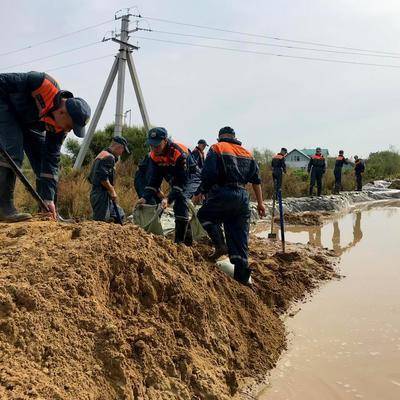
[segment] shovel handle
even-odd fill
[[[26,189],[32,196],[36,200],[40,207],[50,213],[50,211],[47,205],[28,180],[25,176],[21,170],[8,153],[1,145],[0,148],[0,153],[5,159],[13,171],[20,180]]]
[[[280,221],[281,234],[282,248],[283,252],[285,252],[285,239],[284,220],[284,213],[282,201],[282,193],[279,189],[277,193],[279,205]]]

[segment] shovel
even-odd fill
[[[282,250],[284,254],[285,252],[285,240],[284,221],[284,214],[282,200],[282,193],[279,189],[277,193],[279,206],[280,220],[280,228],[281,232]]]
[[[118,224],[123,225],[123,222],[117,205],[115,200],[112,200],[112,202],[114,210],[116,216],[116,220]]]
[[[268,235],[268,238],[271,239],[276,239],[277,236],[276,233],[273,232],[274,225],[275,211],[276,197],[276,193],[274,190],[273,201],[272,210],[271,227],[271,231]]]
[[[13,171],[20,180],[26,189],[32,196],[37,202],[42,209],[48,212],[50,211],[47,205],[28,180],[25,176],[21,170],[8,153],[1,145],[0,148],[0,153],[5,159]]]

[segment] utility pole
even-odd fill
[[[129,43],[129,34],[141,30],[149,30],[137,27],[133,30],[129,30],[130,19],[131,15],[128,8],[125,14],[119,17],[115,16],[115,19],[121,19],[121,33],[110,38],[104,38],[103,41],[113,40],[112,41],[120,44],[119,52],[116,56],[99,101],[93,116],[86,135],[83,141],[78,155],[74,165],[74,169],[79,169],[81,168],[93,137],[116,76],[118,75],[115,118],[114,137],[121,136],[124,116],[123,108],[124,104],[125,80],[126,63],[127,64],[141,114],[144,126],[147,132],[150,127],[150,123],[138,77],[135,67],[132,55],[132,50],[138,50],[139,48]]]

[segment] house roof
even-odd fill
[[[310,157],[315,154],[315,148],[311,148],[313,149],[303,149],[300,151],[304,154],[305,154]],[[329,152],[328,149],[321,149],[322,153],[324,156],[325,157],[329,156]]]
[[[307,154],[302,151],[304,150],[295,149],[291,150],[288,154],[289,155],[293,153],[293,152],[297,152],[303,155],[304,157],[309,158],[310,158],[310,155]],[[314,154],[313,152],[312,154]]]

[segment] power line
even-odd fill
[[[195,47],[206,48],[229,51],[234,52],[254,54],[279,57],[286,58],[307,60],[314,61],[328,62],[335,63],[348,64],[368,66],[380,67],[393,68],[400,68],[400,65],[370,63],[368,63],[353,61],[338,60],[304,56],[299,56],[284,54],[273,53],[250,50],[230,48],[219,46],[204,45],[191,43],[159,39],[155,38],[151,38],[140,36],[135,36],[140,39],[141,39],[173,44],[184,45]]]
[[[79,29],[75,31],[70,32],[39,42],[17,49],[13,50],[3,53],[0,54],[0,57],[12,54],[33,48],[34,47],[38,46],[67,37],[86,31],[109,23],[115,20],[111,19],[106,21],[96,24]]]
[[[330,44],[318,42],[290,39],[272,35],[259,34],[232,30],[202,25],[193,24],[176,21],[171,20],[145,16],[139,15],[134,15],[134,17],[166,23],[197,28],[202,29],[212,30],[222,32],[231,33],[248,36],[265,38],[280,41],[318,46],[340,49],[373,53],[380,54],[393,55],[400,56],[400,52],[393,52],[377,50],[366,49],[351,47]]]
[[[103,56],[94,58],[93,58],[74,63],[61,66],[45,70],[47,71],[45,72],[50,72],[62,69],[67,68],[74,66],[88,63],[99,60],[107,58],[113,56],[115,56],[115,53],[114,53]]]
[[[184,37],[190,37],[210,40],[223,41],[227,42],[245,44],[254,45],[258,45],[270,47],[274,47],[300,50],[320,52],[335,54],[352,55],[372,57],[391,58],[399,59],[400,56],[393,56],[378,54],[371,54],[356,52],[333,50],[312,48],[308,47],[303,47],[287,45],[283,45],[260,42],[232,39],[223,38],[208,36],[192,34],[173,32],[157,30],[151,29],[151,32]]]
[[[71,52],[85,48],[101,43],[103,42],[101,41],[95,41],[81,46],[70,49],[69,49],[56,53],[46,56],[30,60],[26,62],[20,63],[1,68],[0,70],[4,70],[13,68],[29,64],[54,57]]]

